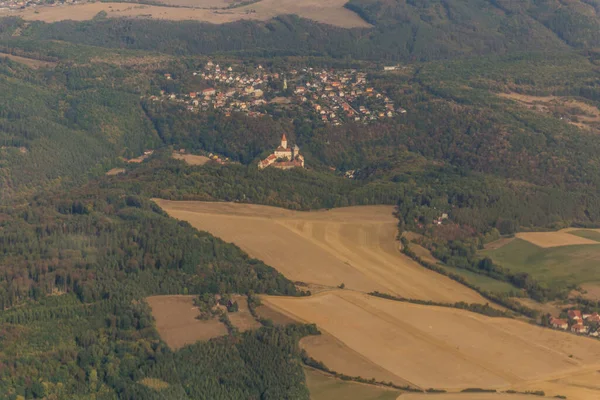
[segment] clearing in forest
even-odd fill
[[[184,154],[177,152],[173,152],[172,155],[173,158],[178,160],[182,160],[186,162],[186,163],[190,165],[201,166],[205,164],[211,160],[209,158],[205,156],[188,154]]]
[[[600,122],[600,110],[595,106],[578,99],[569,97],[553,96],[536,96],[521,94],[513,92],[509,93],[500,93],[498,96],[515,101],[519,104],[535,112],[553,115],[570,124],[583,129],[597,129]]]
[[[188,20],[220,24],[243,20],[255,20],[266,21],[279,15],[294,14],[307,19],[344,28],[371,27],[368,23],[355,13],[344,7],[346,0],[263,0],[259,2],[230,9],[212,9],[159,6],[130,3],[106,2],[87,3],[52,7],[29,7],[23,10],[15,11],[0,11],[0,16],[8,15],[20,17],[26,20],[37,20],[47,22],[54,22],[66,20],[84,21],[93,19],[98,13],[105,11],[108,18],[139,18],[181,21]]]
[[[171,349],[175,350],[201,340],[208,340],[215,337],[226,335],[228,332],[224,324],[215,319],[205,321],[196,319],[200,314],[198,308],[194,305],[193,300],[195,296],[175,295],[168,295],[164,296],[151,296],[146,299],[152,310],[152,314],[156,321],[156,328],[162,339],[168,344]]]
[[[107,171],[105,175],[110,176],[115,176],[126,172],[127,171],[123,168],[114,168],[108,171]]]
[[[238,311],[234,312],[228,313],[228,317],[231,323],[241,332],[260,328],[261,324],[256,320],[250,312],[248,305],[247,297],[240,295],[234,295],[231,300],[238,303]]]
[[[262,296],[262,302],[301,321],[316,323],[320,330],[332,336],[367,360],[403,380],[424,389],[432,387],[455,391],[470,387],[506,389],[527,387],[531,390],[557,380],[562,382],[546,393],[550,395],[562,395],[560,388],[575,391],[577,382],[569,383],[569,379],[594,372],[600,368],[600,341],[535,326],[525,322],[503,318],[493,318],[457,309],[419,305],[382,299],[347,290],[335,290],[304,298]],[[361,376],[368,378],[369,370]],[[592,389],[600,397],[600,392]]]
[[[366,292],[377,291],[407,298],[445,302],[489,303],[474,291],[442,275],[426,269],[401,253],[397,237],[397,222],[391,206],[369,206],[340,208],[326,211],[298,212],[272,207],[233,203],[219,203],[184,201],[170,201],[154,199],[172,217],[189,222],[193,226],[237,245],[251,256],[261,260],[275,268],[290,280],[333,287],[344,284],[346,288]]]

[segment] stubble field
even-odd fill
[[[371,27],[371,26],[355,13],[343,7],[347,0],[263,0],[259,2],[230,9],[217,9],[159,6],[130,3],[106,2],[87,3],[61,6],[29,7],[23,10],[15,11],[0,11],[0,16],[8,15],[21,17],[26,20],[34,20],[48,22],[71,20],[79,21],[90,20],[103,10],[109,18],[141,18],[180,21],[196,21],[220,24],[243,20],[253,20],[266,21],[279,15],[292,14],[319,22],[345,28]]]
[[[173,295],[165,296],[151,296],[146,299],[151,308],[154,317],[156,321],[156,327],[161,337],[171,348],[175,350],[198,341],[209,339],[227,334],[227,327],[216,319],[205,321],[199,320],[195,318],[200,314],[198,308],[192,303],[195,296]]]
[[[253,257],[261,260],[275,268],[291,280],[332,287],[344,284],[346,288],[363,292],[377,291],[415,299],[449,302],[488,303],[478,293],[444,276],[425,269],[412,260],[400,253],[397,236],[397,222],[392,213],[394,208],[387,206],[350,207],[325,211],[297,212],[271,207],[243,204],[154,200],[172,217],[189,222],[193,226],[237,245]]]
[[[469,387],[534,390],[539,386],[548,388],[548,394],[559,395],[568,390],[581,400],[576,379],[588,379],[588,375],[600,367],[600,341],[542,328],[520,321],[501,318],[492,318],[460,310],[395,302],[345,290],[335,290],[306,298],[264,297],[263,303],[300,321],[316,323],[321,330],[332,336],[368,360],[401,379],[421,388],[443,388],[454,391]],[[585,389],[600,396],[600,392],[593,387]]]

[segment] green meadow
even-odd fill
[[[543,248],[534,245],[522,239],[517,239],[497,249],[481,251],[481,255],[490,257],[493,261],[513,272],[526,272],[541,283],[553,289],[564,289],[584,283],[600,282],[600,245],[577,245]],[[592,231],[574,231],[591,239],[591,235],[597,233]]]

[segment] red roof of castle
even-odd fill
[[[287,141],[287,139],[285,133],[282,135],[282,141]]]

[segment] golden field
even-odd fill
[[[152,309],[152,314],[156,321],[156,328],[161,337],[171,348],[175,350],[198,341],[210,339],[214,337],[228,334],[226,326],[216,319],[204,321],[195,318],[200,315],[199,309],[192,303],[195,296],[173,295],[167,295],[165,296],[152,296],[145,299]]]
[[[554,247],[576,245],[596,245],[599,243],[593,240],[571,234],[569,229],[555,232],[530,232],[516,233],[516,237],[527,241],[539,247],[545,248]]]
[[[526,390],[544,390],[551,396],[568,394],[569,399],[591,399],[590,392],[600,398],[600,389],[594,379],[600,366],[600,341],[542,328],[520,321],[502,318],[492,318],[461,310],[391,301],[347,290],[335,290],[304,298],[264,296],[263,303],[300,321],[315,323],[325,334],[330,335],[365,359],[397,377],[396,381],[403,381],[424,389],[432,387],[457,391],[469,387]],[[316,359],[327,351],[322,348],[320,354],[311,353],[310,345],[307,351]],[[447,399],[470,398],[463,394],[457,394]],[[361,376],[368,377],[369,369]],[[337,371],[347,373],[344,369]]]
[[[292,14],[326,24],[347,28],[364,27],[370,27],[370,25],[353,12],[343,7],[347,0],[303,0],[299,1],[291,0],[263,0],[257,3],[230,9],[218,9],[158,6],[129,3],[106,2],[86,3],[73,5],[32,7],[17,11],[0,11],[0,16],[17,16],[27,20],[43,21],[48,23],[66,20],[72,20],[79,21],[90,20],[103,10],[109,18],[141,18],[180,21],[196,21],[220,24],[243,20],[255,20],[266,21],[279,15]]]
[[[155,200],[172,217],[186,221],[196,228],[210,233],[228,242],[234,243],[250,255],[275,268],[291,280],[330,287],[336,287],[344,282],[345,288],[366,292],[377,291],[415,299],[449,302],[488,303],[478,293],[444,276],[425,269],[409,258],[400,253],[397,236],[397,223],[391,206],[346,207],[327,211],[298,212],[271,207],[246,204],[175,201]]]

